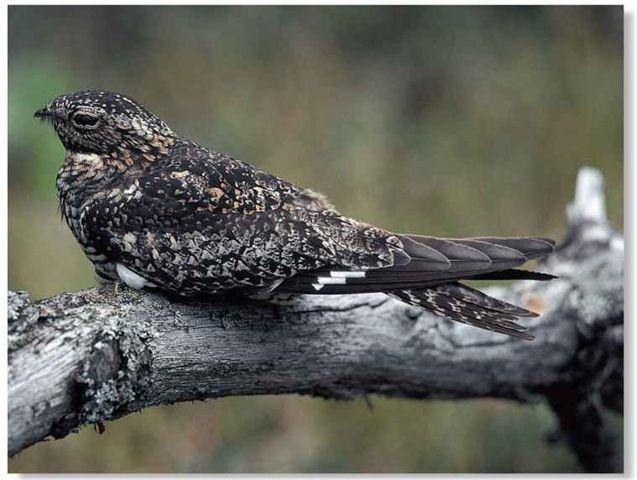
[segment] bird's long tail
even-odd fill
[[[439,316],[451,318],[456,321],[491,331],[505,334],[532,341],[533,336],[526,333],[527,328],[514,322],[526,317],[537,317],[536,313],[496,299],[458,282],[453,283],[422,289],[403,290],[390,293],[390,295],[412,305],[424,308]]]
[[[538,316],[532,312],[496,299],[460,283],[461,279],[484,280],[508,280],[515,279],[548,280],[556,278],[548,274],[523,270],[514,268],[532,259],[543,257],[553,251],[555,242],[549,239],[533,237],[500,238],[490,237],[463,239],[445,239],[412,235],[398,235],[404,247],[395,258],[394,266],[360,271],[334,268],[303,272],[285,281],[276,291],[282,292],[316,294],[343,294],[377,292],[384,292],[409,304],[422,307],[438,315],[488,330],[526,339],[534,338],[525,332],[526,328],[514,322],[522,318]]]

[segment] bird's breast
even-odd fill
[[[93,153],[67,152],[64,163],[58,173],[56,184],[62,214],[74,235],[81,244],[85,245],[87,240],[82,224],[82,216],[86,214],[84,210],[94,196],[105,189],[113,180],[113,169],[106,164],[102,155]]]

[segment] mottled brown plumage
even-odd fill
[[[551,276],[512,269],[531,259],[551,253],[554,243],[544,238],[517,238],[445,239],[392,233],[341,215],[321,195],[290,183],[223,154],[213,152],[179,136],[141,104],[121,94],[99,91],[85,91],[59,96],[35,115],[51,122],[66,149],[66,159],[58,175],[57,184],[62,214],[100,277],[140,288],[158,289],[182,295],[214,294],[228,292],[252,295],[282,292],[304,294],[383,292],[450,318],[486,329],[524,338],[532,338],[513,320],[535,314],[494,299],[458,283],[462,278],[526,278],[544,280]]]

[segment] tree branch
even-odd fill
[[[536,339],[526,342],[447,321],[379,294],[343,296],[308,296],[277,305],[233,299],[179,302],[157,295],[104,287],[60,295],[32,304],[26,292],[9,293],[9,451],[10,455],[50,435],[60,438],[88,423],[98,424],[153,405],[232,395],[297,393],[344,399],[368,393],[417,398],[453,398],[500,397],[529,403],[546,399],[556,412],[565,439],[570,442],[585,468],[592,471],[621,471],[621,454],[606,422],[602,406],[621,413],[623,392],[623,239],[606,224],[600,173],[583,168],[578,176],[576,200],[568,209],[567,238],[543,267],[561,278],[548,283],[519,282],[507,288],[492,288],[489,293],[543,313],[539,318],[527,320]]]

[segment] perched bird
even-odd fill
[[[537,314],[486,295],[458,282],[462,279],[522,279],[549,280],[551,275],[514,269],[528,260],[552,253],[555,241],[544,238],[476,238],[450,239],[394,233],[341,215],[321,194],[297,186],[229,156],[209,150],[176,134],[168,125],[136,101],[120,93],[90,90],[60,95],[35,113],[35,117],[51,122],[67,152],[57,178],[57,187],[62,215],[101,279],[122,282],[135,289],[154,289],[186,296],[235,293],[251,296],[279,293],[306,294],[349,294],[380,291],[445,317],[481,328],[526,339],[533,339],[515,320]]]

